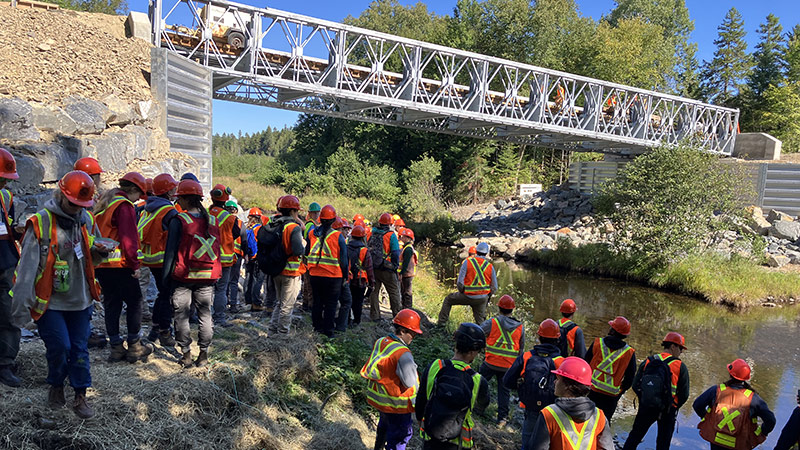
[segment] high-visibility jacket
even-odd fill
[[[579,329],[578,325],[574,323],[571,319],[565,318],[560,318],[559,321],[559,325],[561,329],[562,335],[566,337],[567,349],[569,353],[567,356],[573,355],[575,348],[575,337],[578,329]]]
[[[368,282],[368,274],[365,269],[366,265],[366,256],[368,252],[368,247],[361,247],[359,250],[357,262],[357,269],[356,279],[362,280],[359,286],[366,286]]]
[[[486,341],[485,360],[487,363],[497,367],[510,368],[520,352],[520,344],[522,332],[522,323],[510,332],[502,328],[498,319],[494,317],[491,322],[491,329],[488,337]]]
[[[590,366],[593,370],[592,375],[592,383],[591,390],[602,393],[607,395],[616,396],[620,395],[622,381],[631,358],[635,350],[626,343],[623,347],[615,351],[611,351],[606,345],[603,339],[596,337],[593,348],[594,349]]]
[[[301,262],[301,256],[289,256],[285,267],[280,275],[295,277],[302,275],[306,272],[306,267]],[[291,235],[294,229],[300,226],[298,223],[290,222],[284,226],[282,234],[282,244],[287,255],[290,255],[292,250],[291,243]]]
[[[95,218],[98,227],[102,236],[120,242],[117,226],[112,224],[114,213],[120,205],[127,203],[134,209],[134,204],[126,197],[120,194],[116,194],[112,199],[104,210],[100,211]],[[115,248],[108,256],[97,268],[118,268],[129,267],[128,255],[123,254],[120,247]],[[139,260],[143,259],[142,251],[138,247],[137,256]]]
[[[606,425],[606,419],[603,412],[599,408],[595,408],[595,412],[593,416],[584,422],[577,422],[557,405],[553,404],[542,409],[541,414],[545,421],[550,438],[550,450],[596,450],[599,437]]]
[[[182,220],[182,232],[172,277],[180,283],[213,284],[221,277],[222,272],[219,230],[216,224],[216,218],[212,215],[208,215],[208,224],[188,213],[179,213],[175,220]]]
[[[13,193],[4,188],[5,189],[0,189],[0,208],[2,211],[2,218],[7,227],[7,232],[10,240],[14,243],[13,247],[16,252],[16,256],[19,256],[19,245],[13,237],[14,218],[10,216],[10,212],[13,205]]]
[[[677,392],[677,388],[682,362],[680,359],[675,358],[667,364],[671,373],[670,383],[672,398],[673,396],[673,406],[677,408],[678,404]],[[662,361],[664,361],[674,356],[669,353],[662,352],[662,353],[652,356]],[[642,370],[646,368],[651,359],[646,358]]]
[[[231,215],[229,212],[218,206],[213,206],[208,210],[209,214],[215,217],[220,236],[221,261],[222,267],[230,267],[234,264],[235,258],[233,228],[236,223],[235,216]]]
[[[165,249],[166,249],[167,233],[163,226],[163,221],[168,212],[176,210],[172,204],[167,204],[152,212],[144,211],[141,215],[137,226],[140,242],[140,247],[143,255],[142,264],[148,267],[163,268]]]
[[[530,359],[534,354],[534,349],[524,353],[523,356],[523,364],[521,372],[524,383],[524,375],[526,370],[527,364]],[[565,358],[562,356],[555,356],[551,357],[554,363],[556,369],[558,369],[562,363]],[[519,406],[525,410],[528,407],[520,399]],[[537,354],[537,356],[544,357],[550,357],[547,355],[541,355]]]
[[[400,357],[409,351],[408,347],[402,342],[387,336],[379,339],[375,343],[370,358],[360,371],[361,376],[368,380],[367,395],[367,403],[384,413],[400,414],[414,412],[414,403],[416,395],[415,387],[406,387],[396,374],[397,366]]]
[[[479,393],[481,378],[477,372],[472,375],[472,381],[473,385],[470,405],[463,422],[461,436],[448,442],[459,445],[463,448],[473,448],[472,429],[474,426],[474,422],[472,418],[472,413]],[[436,377],[445,364],[443,360],[439,359],[433,362],[428,372],[426,390],[427,399],[430,401]],[[451,360],[453,366],[457,369],[465,372],[472,369],[466,362],[457,360]],[[424,431],[425,423],[424,418],[420,424],[420,437],[426,441],[431,439]]]
[[[258,223],[250,227],[248,224],[249,229],[252,231],[254,237],[257,237],[258,232],[261,227],[264,226],[260,223]],[[255,259],[257,255],[257,245],[256,248],[250,250],[253,254],[253,259]]]
[[[27,228],[32,229],[41,247],[47,249],[47,254],[43,262],[40,261],[39,268],[35,281],[34,289],[37,301],[36,306],[30,310],[32,320],[38,320],[47,309],[53,290],[55,275],[55,264],[58,258],[58,251],[59,247],[57,233],[57,226],[54,219],[53,213],[45,209],[35,214],[28,219]],[[94,241],[94,236],[89,234],[86,223],[93,224],[93,220],[88,212],[84,211],[83,221],[81,227],[81,245],[83,256],[85,280],[88,284],[91,297],[96,301],[100,301],[100,288],[95,278],[95,273],[90,251]]]
[[[331,228],[325,236],[321,239],[313,232],[309,234],[311,247],[307,258],[308,272],[310,276],[314,276],[334,278],[341,278],[343,275],[339,261],[339,257],[341,250],[339,246],[339,240],[340,232]]]
[[[392,231],[388,230],[382,235],[382,241],[383,257],[386,262],[384,267],[392,267],[391,252],[391,241],[394,234]],[[373,261],[373,265],[377,265],[375,261]]]
[[[242,241],[242,231],[240,231],[239,235],[234,239],[234,246],[233,248],[234,254],[239,256],[239,257],[243,256]],[[238,226],[239,230],[243,230],[244,230],[243,223],[238,217],[234,216],[234,222],[236,226]]]
[[[403,266],[405,250],[410,247],[412,251],[412,260],[409,264],[411,271],[402,275],[405,277],[416,277],[416,270],[418,262],[418,252],[414,249],[413,244],[409,243],[402,248],[400,255],[400,263],[398,267],[398,273],[400,273]]]
[[[466,275],[464,279],[464,294],[470,296],[476,296],[487,295],[491,292],[492,274],[494,269],[491,263],[486,259],[476,256],[466,258],[467,268]]]
[[[309,239],[309,236],[311,232],[317,224],[313,221],[309,220],[305,222],[305,223],[303,231],[303,236],[306,241],[310,240]]]
[[[753,391],[749,389],[737,389],[729,388],[723,383],[718,386],[715,400],[708,412],[698,425],[701,437],[707,441],[716,445],[736,450],[751,450],[766,440],[760,428],[755,417],[750,418],[750,407],[753,397]]]

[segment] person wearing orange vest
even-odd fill
[[[154,343],[157,338],[163,347],[174,347],[175,341],[172,335],[172,321],[171,286],[162,284],[163,274],[164,256],[168,226],[178,213],[172,202],[177,189],[178,183],[170,174],[164,173],[156,176],[153,181],[153,194],[147,198],[144,210],[139,219],[138,230],[143,255],[142,264],[149,268],[155,281],[158,293],[153,305],[152,326],[148,339]]]
[[[416,364],[408,347],[415,337],[422,334],[419,314],[411,309],[403,309],[393,319],[394,333],[377,340],[374,345],[369,359],[360,372],[361,376],[368,380],[366,396],[368,403],[379,411],[380,417],[377,428],[374,448],[393,450],[404,450],[412,436],[413,430],[411,412],[413,414],[419,380]]]
[[[344,274],[348,281],[343,282],[338,302],[338,308],[335,319],[335,332],[345,332],[347,329],[352,303],[352,294],[350,288],[349,262],[350,256],[348,251],[347,269]],[[348,241],[348,231],[346,228],[347,220],[341,217],[337,217],[332,226],[335,230],[339,231],[346,242]]]
[[[312,323],[314,330],[329,337],[333,337],[338,304],[343,285],[348,282],[348,272],[349,262],[345,240],[339,231],[333,229],[332,225],[336,219],[336,210],[332,205],[327,205],[322,208],[320,216],[321,222],[309,235],[309,240],[306,250],[306,258],[313,296]]]
[[[609,421],[613,416],[620,398],[632,385],[636,370],[636,361],[635,350],[624,341],[630,333],[631,327],[630,322],[623,316],[619,316],[609,322],[610,328],[607,336],[603,338],[596,338],[587,351],[584,359],[592,366],[592,385],[589,397],[604,413]]]
[[[211,192],[212,205],[207,212],[216,218],[217,225],[220,230],[220,244],[221,252],[222,275],[215,285],[213,312],[213,320],[216,325],[224,327],[232,326],[226,319],[226,314],[228,303],[228,297],[227,293],[230,274],[235,261],[235,242],[240,233],[236,217],[224,209],[225,202],[230,199],[231,189],[221,184],[216,184]]]
[[[262,212],[259,208],[254,207],[249,210],[248,215],[247,232],[248,240],[253,246],[251,253],[245,262],[245,279],[244,288],[245,304],[251,305],[251,312],[262,312],[264,309],[261,295],[264,278],[264,273],[258,268],[257,255],[257,243],[256,236],[259,230],[263,225],[261,220]]]
[[[676,332],[668,332],[662,342],[663,352],[645,359],[641,364],[634,380],[633,389],[640,401],[636,417],[631,431],[622,450],[636,449],[649,430],[653,423],[657,423],[658,432],[656,442],[656,450],[669,450],[675,426],[678,411],[688,399],[690,392],[689,372],[686,366],[679,357],[686,349],[684,336]],[[664,364],[669,370],[670,379],[664,381],[669,384],[672,396],[670,402],[665,405],[658,405],[648,404],[648,399],[642,397],[642,386],[645,370],[651,364]],[[655,366],[659,372],[663,366]],[[652,368],[649,373],[657,372]],[[652,380],[648,379],[647,382],[656,383]]]
[[[490,382],[493,377],[497,377],[497,400],[498,404],[497,413],[497,421],[499,428],[505,426],[509,411],[509,390],[502,381],[505,374],[517,358],[524,353],[525,332],[523,324],[511,316],[515,307],[515,300],[509,295],[503,295],[498,302],[499,314],[483,322],[481,326],[487,337],[485,354],[485,358],[479,370],[480,375]]]
[[[303,238],[308,242],[311,230],[319,224],[319,217],[321,210],[321,206],[316,202],[312,202],[309,206],[305,218]],[[304,312],[312,311],[313,299],[309,274],[307,272],[302,275],[302,293],[303,299],[302,308]]]
[[[558,369],[551,371],[556,375],[555,386],[556,401],[542,410],[530,438],[525,444],[525,449],[532,450],[614,450],[611,427],[603,412],[587,397],[592,381],[592,371],[586,361],[576,357],[566,357]]]
[[[520,399],[520,407],[525,410],[523,425],[521,433],[522,441],[522,449],[524,450],[537,422],[541,410],[555,400],[554,387],[554,379],[549,371],[559,368],[564,359],[560,354],[558,349],[559,331],[557,323],[551,319],[546,319],[540,323],[537,333],[540,343],[527,352],[522,353],[513,362],[506,372],[501,383],[508,389],[518,390]]]
[[[416,274],[418,262],[418,254],[413,245],[415,239],[413,230],[409,228],[403,228],[400,232],[400,240],[403,245],[402,251],[400,257],[400,265],[399,272],[401,284],[401,298],[403,308],[413,308],[413,290],[412,283]]]
[[[458,292],[452,293],[445,298],[436,323],[440,326],[446,326],[452,305],[469,305],[472,309],[475,323],[483,323],[486,316],[487,304],[493,293],[497,291],[497,277],[493,266],[487,258],[489,251],[489,244],[482,242],[476,246],[477,256],[465,259],[461,266],[457,282]]]
[[[95,206],[95,220],[103,237],[112,239],[119,242],[119,246],[97,267],[96,276],[102,286],[106,328],[111,344],[110,362],[126,360],[131,363],[144,359],[155,350],[152,344],[141,340],[142,296],[138,281],[141,255],[134,204],[146,191],[145,179],[139,172],[128,172],[119,181],[119,187],[106,192]],[[124,302],[126,306],[127,337],[128,349],[123,346],[124,339],[120,336],[119,323]]]
[[[20,256],[17,242],[22,236],[21,231],[15,222],[15,212],[13,194],[6,187],[8,182],[19,178],[16,169],[16,162],[12,154],[0,147],[0,209],[2,210],[0,226],[0,382],[11,387],[17,387],[21,386],[21,380],[14,374],[15,360],[19,351],[21,333],[20,329],[12,324],[11,317],[11,310],[12,300],[9,294],[13,282],[15,269]]]
[[[796,400],[798,406],[794,409],[790,418],[784,426],[782,430],[774,450],[795,450],[800,447],[800,393],[799,391]]]
[[[276,299],[269,327],[269,332],[289,333],[292,319],[292,314],[301,286],[301,275],[307,270],[302,263],[302,257],[305,252],[305,244],[302,234],[302,228],[298,214],[300,207],[299,199],[292,195],[282,196],[277,205],[280,216],[273,222],[277,226],[282,227],[281,236],[281,244],[288,259],[282,272],[273,278],[276,291]]]
[[[559,319],[559,324],[561,331],[561,336],[560,349],[563,356],[576,356],[580,358],[585,358],[586,349],[583,331],[572,319],[577,309],[575,302],[571,299],[565,299],[560,306],[560,312],[563,318]]]
[[[767,435],[775,428],[776,418],[765,402],[748,383],[752,371],[750,365],[742,359],[737,359],[726,366],[731,379],[723,383],[709,388],[696,398],[692,406],[696,414],[702,419],[698,426],[702,438],[710,443],[710,450],[751,450],[766,440]],[[763,422],[758,425],[758,418]]]
[[[239,283],[244,256],[249,250],[247,231],[243,221],[238,217],[239,205],[234,201],[230,200],[225,203],[225,209],[233,216],[240,231],[238,236],[234,243],[234,263],[231,269],[228,285],[226,290],[228,301],[228,310],[231,314],[240,312],[238,299],[239,293]]]
[[[355,225],[351,233],[351,237],[347,244],[348,249],[350,280],[350,287],[352,298],[351,309],[353,317],[352,326],[360,326],[364,299],[368,297],[374,287],[375,281],[370,252],[366,246],[365,238],[366,236],[366,228],[362,225]]]
[[[402,307],[402,301],[399,282],[397,275],[397,269],[399,265],[400,251],[399,240],[391,228],[393,221],[391,214],[383,213],[379,218],[378,226],[374,228],[368,241],[368,247],[372,249],[381,248],[381,259],[377,258],[374,249],[372,256],[373,268],[376,281],[375,287],[370,296],[370,317],[373,322],[381,320],[380,297],[381,286],[385,287],[388,295],[391,311],[394,316]]]
[[[46,381],[49,386],[48,407],[61,408],[65,406],[64,384],[67,379],[74,390],[73,411],[79,418],[86,419],[92,417],[95,413],[86,401],[86,389],[91,386],[90,360],[88,346],[93,302],[100,299],[100,290],[95,278],[94,262],[98,261],[110,250],[97,241],[101,235],[92,217],[86,209],[93,205],[94,184],[89,175],[81,171],[72,171],[62,177],[51,199],[46,201],[44,208],[28,219],[13,291],[13,322],[18,326],[24,326],[33,318],[45,346],[48,371]]]
[[[208,213],[202,205],[203,189],[199,183],[191,180],[184,180],[179,183],[176,194],[178,203],[183,211],[169,223],[165,253],[162,283],[173,285],[172,300],[175,319],[175,337],[183,356],[178,362],[182,367],[187,368],[192,366],[203,367],[208,364],[208,350],[213,337],[213,321],[211,312],[215,284],[222,276],[220,232],[216,224],[216,217]],[[192,361],[190,346],[192,342],[190,335],[189,318],[192,305],[196,310],[199,321],[198,340],[199,354],[196,360]]]

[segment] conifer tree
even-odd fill
[[[756,104],[760,104],[765,90],[771,85],[778,85],[783,79],[783,57],[782,52],[785,43],[783,35],[783,29],[775,15],[769,14],[765,23],[761,24],[757,32],[760,36],[760,40],[753,55],[755,66],[749,78],[748,85],[752,91]]]
[[[732,99],[738,94],[744,80],[747,76],[751,68],[751,59],[747,53],[747,45],[744,39],[746,33],[743,18],[736,8],[731,8],[726,15],[722,23],[718,28],[718,37],[714,41],[716,48],[712,61],[704,61],[701,76],[701,86],[705,98],[717,104],[730,104]]]
[[[800,83],[800,24],[797,24],[789,33],[786,40],[786,46],[783,52],[783,61],[787,82],[793,82]]]

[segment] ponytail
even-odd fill
[[[208,231],[208,227],[210,222],[209,215],[206,209],[202,203],[202,197],[197,195],[187,195],[186,198],[189,204],[189,208],[195,208],[200,211],[200,215],[206,226],[206,237],[207,239],[210,235]]]

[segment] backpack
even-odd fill
[[[672,356],[663,361],[655,356],[650,356],[647,360],[648,362],[644,368],[643,373],[634,391],[639,394],[641,406],[650,409],[662,411],[668,410],[673,404],[673,398],[671,390],[671,371],[668,364],[678,358]]]
[[[368,248],[371,256],[374,269],[389,270],[393,271],[397,269],[397,267],[393,267],[392,261],[387,261],[384,252],[383,241],[385,234],[373,233],[368,242]],[[386,233],[390,233],[392,232],[387,230]]]
[[[560,326],[560,334],[559,343],[556,345],[559,347],[561,356],[566,357],[570,355],[571,351],[568,341],[567,336],[570,331],[578,325],[573,322],[565,326]]]
[[[434,440],[444,442],[460,437],[463,423],[471,405],[472,397],[472,376],[475,372],[471,370],[463,371],[456,369],[451,360],[444,360],[442,369],[437,373],[431,393],[425,408],[423,419],[424,432]]]
[[[278,276],[284,269],[288,260],[288,256],[282,243],[283,230],[286,222],[275,223],[271,221],[268,225],[264,225],[260,227],[257,233],[257,260],[259,269],[268,276]]]
[[[527,361],[522,375],[523,379],[519,394],[521,401],[529,411],[539,411],[545,407],[555,402],[555,397],[554,388],[556,376],[551,371],[556,370],[555,363],[551,357],[540,356],[536,354],[533,354]]]

